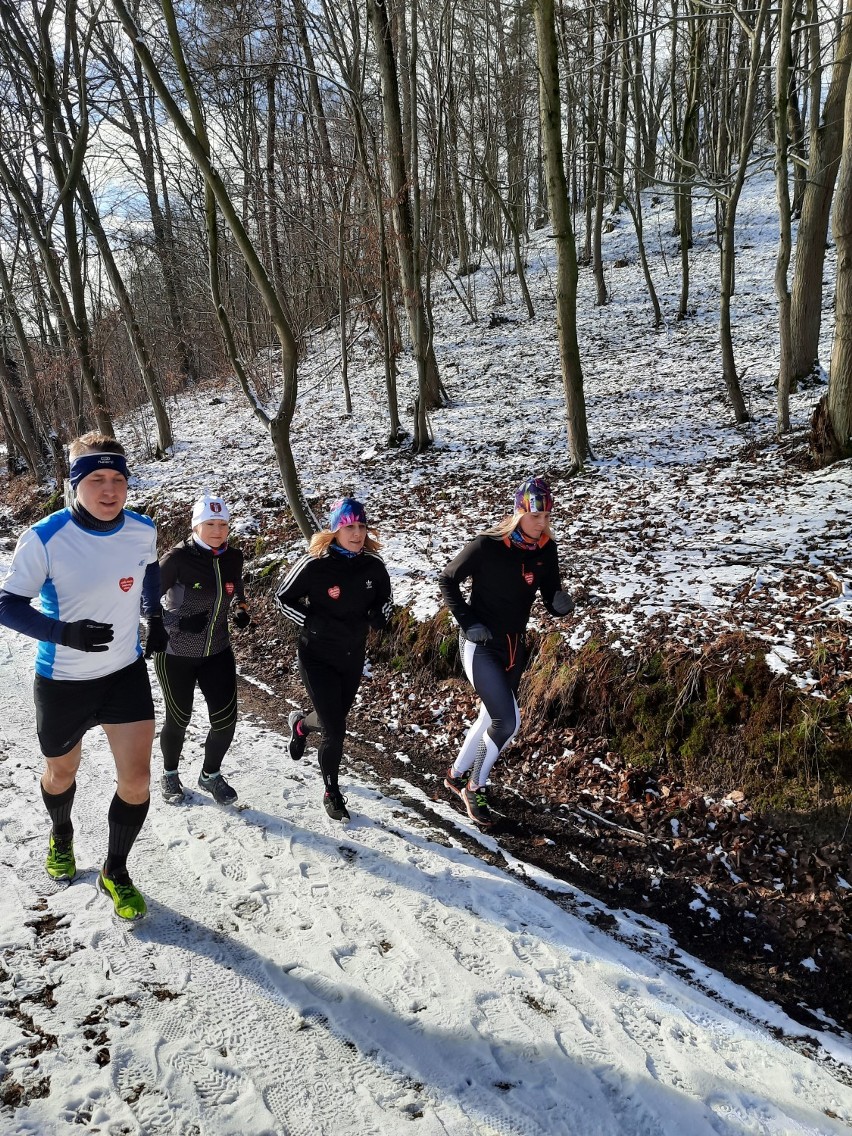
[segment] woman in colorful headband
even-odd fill
[[[323,735],[319,750],[319,762],[325,786],[324,806],[331,819],[345,821],[350,818],[339,785],[339,769],[342,760],[347,718],[362,678],[368,628],[384,629],[391,613],[391,586],[387,570],[377,551],[380,546],[375,532],[369,531],[364,505],[352,498],[341,498],[332,505],[328,528],[314,535],[307,551],[291,568],[277,590],[276,599],[284,615],[299,626],[298,666],[314,710],[306,715],[299,711],[290,713],[289,753],[295,761],[303,756],[308,733],[320,730]]]
[[[163,693],[166,715],[159,741],[165,767],[161,779],[162,794],[167,803],[178,804],[185,798],[179,774],[179,764],[192,709],[195,687],[199,687],[206,702],[210,726],[205,742],[203,767],[197,785],[222,805],[236,801],[237,793],[221,774],[221,765],[233,739],[237,718],[236,664],[230,642],[228,615],[233,602],[233,624],[240,629],[251,624],[243,589],[243,553],[229,545],[230,510],[222,498],[205,494],[193,505],[191,536],[165,554],[160,563],[165,625],[169,634],[168,648],[154,656],[155,668]]]
[[[485,789],[491,769],[500,753],[516,735],[520,724],[517,692],[526,661],[525,633],[535,595],[539,591],[546,608],[553,616],[564,616],[574,609],[571,597],[562,590],[557,549],[549,530],[553,501],[548,483],[541,477],[526,480],[515,494],[513,515],[494,528],[474,538],[443,571],[438,579],[443,599],[460,628],[459,641],[464,671],[483,705],[444,781],[445,785],[460,797],[474,823],[484,827],[493,823]],[[460,584],[470,579],[470,599],[464,598]]]

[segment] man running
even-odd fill
[[[84,733],[97,724],[103,728],[115,761],[117,786],[108,811],[108,851],[97,886],[112,899],[117,916],[128,921],[144,917],[147,904],[127,873],[127,858],[148,814],[151,751],[154,735],[154,712],[149,679],[139,639],[140,609],[147,617],[146,657],[168,643],[162,619],[155,526],[150,518],[125,509],[129,473],[123,446],[108,435],[92,432],[74,440],[69,447],[70,481],[76,495],[72,506],[49,515],[22,533],[0,593],[0,624],[39,640],[34,689],[37,734],[46,763],[40,788],[52,825],[45,868],[53,879],[70,881],[76,873],[71,815]],[[38,596],[41,611],[30,605]]]

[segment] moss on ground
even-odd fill
[[[852,801],[852,688],[827,698],[805,693],[766,665],[766,645],[741,634],[725,634],[698,654],[680,646],[626,656],[598,638],[589,640],[579,651],[572,650],[559,633],[530,634],[530,661],[519,693],[522,706],[543,717],[556,728],[608,739],[610,747],[637,767],[663,771],[709,792],[741,789],[758,808],[777,811],[812,810]],[[397,611],[388,634],[373,646],[374,658],[398,670],[441,679],[461,676],[455,626],[446,612],[422,623],[405,611]]]

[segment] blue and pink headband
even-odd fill
[[[367,524],[366,510],[362,504],[354,498],[346,497],[337,500],[333,503],[329,516],[329,531],[335,532],[342,527],[354,524]]]
[[[127,480],[130,476],[125,456],[121,454],[101,452],[81,455],[73,459],[70,465],[69,477],[72,486],[75,490],[83,479],[100,469],[111,469],[119,473]]]

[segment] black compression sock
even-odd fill
[[[44,803],[52,822],[52,828],[54,836],[69,837],[73,835],[73,825],[71,821],[71,812],[76,790],[76,780],[68,789],[59,794],[50,794],[41,785],[41,790]]]
[[[108,855],[103,869],[107,876],[114,879],[117,874],[127,873],[127,857],[143,825],[150,806],[150,798],[141,804],[129,804],[115,794],[111,803],[108,816],[109,822],[109,832]]]

